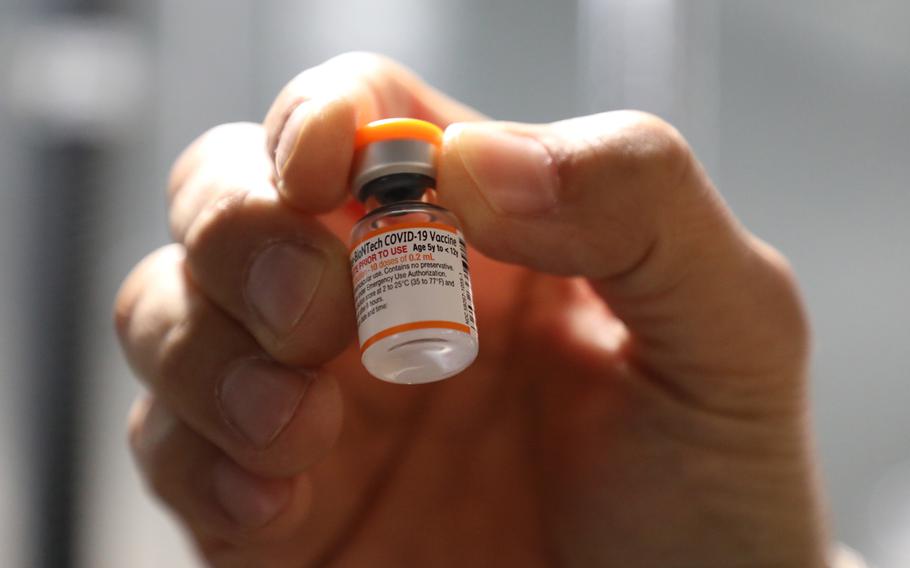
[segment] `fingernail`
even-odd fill
[[[255,528],[263,526],[276,517],[290,500],[290,483],[284,480],[266,480],[248,473],[227,459],[221,459],[213,468],[213,486],[215,498],[229,517],[239,525],[246,528]]]
[[[298,143],[303,124],[312,113],[313,101],[304,101],[296,106],[285,123],[279,136],[274,155],[274,160],[279,179],[283,174],[288,161],[292,155]]]
[[[254,446],[261,449],[270,445],[284,429],[293,417],[311,379],[274,364],[258,360],[246,360],[232,367],[221,383],[217,394],[219,407],[226,421],[242,434]]]
[[[271,246],[260,252],[251,265],[247,283],[247,293],[249,301],[258,315],[276,335],[283,336],[292,330],[308,308],[316,292],[325,267],[325,259],[322,253],[313,248],[287,243],[280,243]]]
[[[555,163],[550,153],[542,143],[536,139],[495,128],[467,123],[462,123],[449,128],[446,133],[447,137],[455,146],[470,176],[493,208],[501,213],[527,215],[543,213],[553,208],[557,200],[558,176]]]

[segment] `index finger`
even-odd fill
[[[356,128],[371,121],[383,118],[402,116],[424,119],[444,127],[453,122],[480,120],[484,118],[480,113],[447,97],[424,83],[405,67],[385,57],[367,53],[349,53],[331,59],[320,65],[304,71],[284,87],[272,105],[265,119],[268,153],[272,157],[282,196],[296,208],[315,213],[326,212],[340,205],[347,196],[347,185]]]

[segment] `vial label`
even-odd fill
[[[362,353],[380,339],[402,332],[418,329],[451,329],[477,336],[465,242],[460,232],[454,227],[438,222],[402,224],[372,231],[352,246],[350,257],[352,272],[359,339]]]

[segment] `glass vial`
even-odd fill
[[[425,383],[448,378],[467,368],[478,355],[478,342],[465,243],[457,219],[447,210],[431,202],[435,195],[436,157],[442,138],[442,129],[430,123],[414,119],[388,119],[370,123],[358,130],[352,174],[353,195],[367,207],[367,213],[352,229],[350,256],[362,364],[373,376],[386,381],[405,384]]]

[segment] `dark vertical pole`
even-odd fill
[[[86,338],[81,335],[81,323],[89,294],[88,242],[92,229],[86,225],[98,183],[101,150],[90,143],[79,140],[49,140],[36,147],[33,176],[36,198],[33,202],[31,292],[33,296],[33,324],[31,341],[36,392],[33,431],[36,438],[34,447],[40,449],[34,464],[38,491],[34,529],[35,545],[33,566],[40,568],[65,568],[73,566],[77,479],[79,468],[80,445],[78,409],[84,383]]]
[[[82,333],[86,329],[82,324],[90,298],[90,251],[92,208],[99,196],[105,144],[95,136],[62,128],[56,131],[51,123],[33,142],[32,181],[31,251],[30,290],[34,315],[30,340],[35,393],[32,431],[36,453],[33,468],[37,497],[33,523],[34,547],[29,565],[38,568],[69,568],[75,565],[78,475],[82,451],[79,410],[85,384],[85,354],[89,343]],[[117,4],[116,0],[42,0],[39,9],[49,16],[82,18],[110,14]]]

